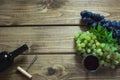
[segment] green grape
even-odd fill
[[[91,38],[88,36],[86,36],[86,40],[90,41]]]
[[[85,53],[84,52],[83,56],[87,56],[89,54]]]
[[[107,55],[107,57],[105,58],[110,59],[111,57],[111,55]]]
[[[90,43],[93,44],[94,42],[94,40],[91,40]]]
[[[101,49],[97,49],[97,51],[99,54],[102,50]]]
[[[80,39],[77,39],[76,42],[76,44],[80,44],[81,43]]]
[[[91,53],[96,56],[96,53],[94,52]]]
[[[101,48],[104,48],[105,46],[105,44],[103,43],[101,43]]]
[[[85,49],[83,49],[80,51],[84,54],[85,53]]]
[[[87,44],[89,42],[86,40],[84,40],[84,44]]]
[[[102,50],[99,54],[99,56],[102,56],[103,54]]]
[[[84,40],[84,35],[82,35],[78,38],[81,40]]]
[[[95,40],[96,38],[97,37],[93,35],[92,39]]]
[[[83,43],[81,43],[81,47],[85,47],[85,44]]]
[[[96,42],[96,46],[99,47],[100,45],[100,43],[98,42]]]
[[[97,48],[96,47],[96,45],[94,44],[90,47],[93,49]]]
[[[100,63],[100,65],[104,65],[104,60],[101,60]]]
[[[119,64],[119,60],[118,62],[116,59],[115,64]]]
[[[87,49],[87,53],[91,53],[91,49]]]
[[[87,45],[88,47],[92,47],[90,46],[93,44],[89,43]]]
[[[81,47],[81,44],[79,43],[78,42],[77,47]]]
[[[77,47],[78,52],[79,51],[84,50],[80,47]]]
[[[79,34],[76,34],[74,37],[75,40],[77,40],[79,36]]]
[[[105,66],[109,67],[111,64],[107,62],[104,62],[104,66]]]
[[[105,60],[104,58],[105,62],[111,62],[110,59],[105,58]]]
[[[115,53],[115,59],[119,59],[118,60],[120,59],[120,54],[119,53]]]
[[[84,32],[89,35],[90,35],[90,32],[88,31]]]

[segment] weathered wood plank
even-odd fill
[[[80,23],[80,14],[79,16],[80,11],[84,10],[84,9],[93,11],[101,14],[105,16],[106,16],[107,19],[116,20],[120,20],[120,6],[119,4],[120,0],[11,0],[0,0],[0,25],[46,25],[51,24],[49,25],[58,24],[74,24],[79,25]]]
[[[33,80],[82,80],[80,79],[85,80],[114,80],[112,79],[117,80],[119,80],[120,76],[119,77],[120,71],[120,69],[119,68],[115,70],[113,70],[109,68],[102,68],[97,71],[98,72],[92,73],[86,73],[86,72],[83,68],[81,63],[82,59],[80,56],[77,56],[73,54],[69,54],[65,55],[66,54],[62,54],[58,55],[56,54],[54,55],[38,55],[38,59],[37,60],[32,66],[29,70],[28,72],[33,75]],[[27,67],[30,63],[34,56],[34,55],[22,55],[18,57],[17,57],[14,64],[8,69],[5,72],[1,73],[0,74],[0,79],[5,80],[27,80],[24,76],[17,72],[16,73],[16,68],[17,66],[21,66],[24,69],[28,68]],[[48,67],[49,69],[50,67],[54,69],[56,69],[55,73],[54,73],[50,75],[49,75],[48,71]]]
[[[75,52],[74,47],[74,37],[75,33],[76,33],[82,29],[82,26],[80,29],[80,26],[50,26],[52,27],[46,26],[39,26],[35,27],[0,27],[0,51],[5,51],[3,50],[11,51],[15,49],[25,43],[29,46],[30,49],[29,50],[30,53],[57,53],[55,52],[60,53],[64,53],[71,52],[69,53]]]

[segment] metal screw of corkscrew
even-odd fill
[[[19,66],[18,65],[17,70],[23,74],[27,77],[31,79],[32,77],[32,75],[27,72],[29,69],[37,59],[38,57],[39,56],[35,56],[29,65],[26,69],[27,70],[25,70]]]
[[[37,60],[38,56],[35,56],[29,65],[26,69],[27,72],[32,65],[33,65],[36,60]]]

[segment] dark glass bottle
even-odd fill
[[[28,50],[28,46],[25,44],[23,45],[12,52],[10,52],[4,51],[0,53],[0,72],[4,71],[6,69],[10,66],[11,66],[14,61],[14,58],[25,51]]]

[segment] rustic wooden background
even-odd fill
[[[83,10],[89,10],[103,15],[107,18],[105,19],[116,20],[120,20],[120,0],[0,0],[0,51],[5,51],[3,50],[11,51],[15,49],[25,43],[29,46],[29,51],[26,52],[15,59],[15,63],[8,69],[0,74],[0,80],[27,80],[27,78],[16,71],[16,66],[20,66],[25,69],[26,69],[29,64],[35,55],[38,55],[38,59],[32,66],[29,70],[28,72],[33,75],[33,80],[114,80],[119,80],[120,76],[120,68],[118,67],[117,69],[113,70],[109,68],[102,68],[97,71],[98,72],[92,73],[87,73],[83,68],[81,62],[81,57],[76,55],[76,52],[74,48],[74,34],[81,30],[85,30],[85,26],[80,23],[81,15],[80,17],[80,12]],[[55,73],[54,73],[50,75],[48,71],[48,68],[52,68],[56,70]]]

